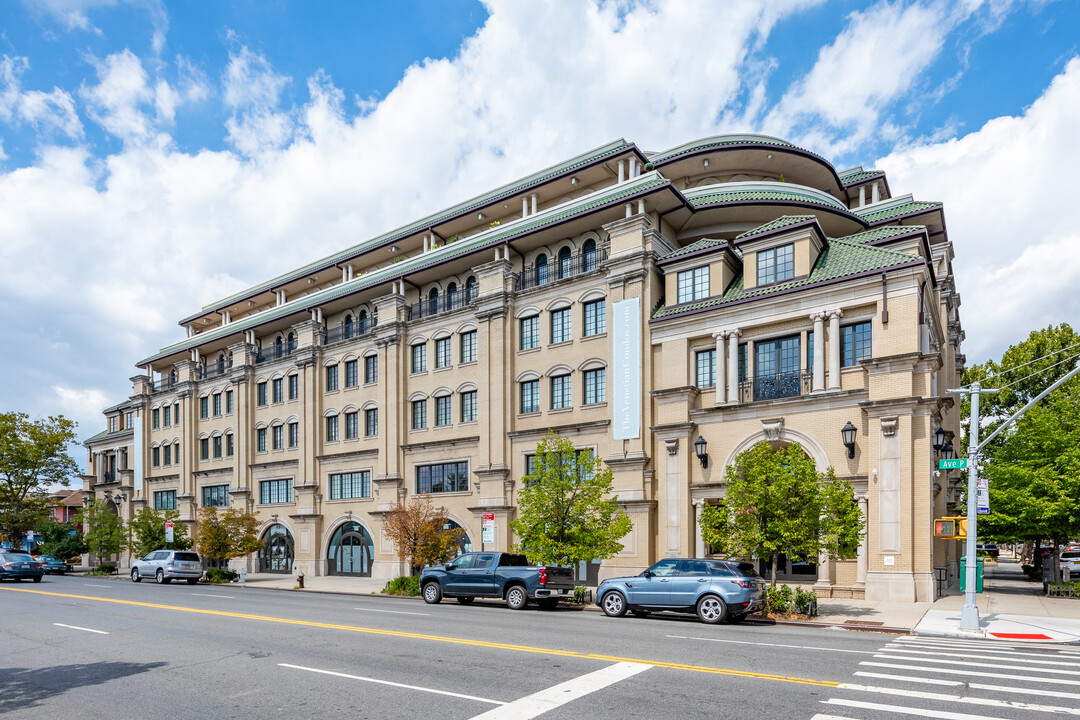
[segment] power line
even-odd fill
[[[1016,366],[998,372],[987,376],[978,381],[983,383],[1005,374],[1013,372],[1024,367],[1075,348],[1080,347],[1080,342],[1070,346],[1053,351],[1052,352]]]
[[[1072,360],[1075,360],[1080,357],[1080,353],[1066,358],[1060,361],[1028,375],[998,388],[999,390],[1003,390],[1023,381],[1047,371]]]

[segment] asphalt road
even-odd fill
[[[710,626],[673,615],[615,619],[575,609],[512,611],[493,603],[426,605],[419,600],[298,593],[230,586],[159,585],[97,578],[47,577],[43,583],[0,583],[0,713],[12,718],[453,718],[804,718],[808,720],[903,718],[1038,718],[1053,714],[1080,715],[1080,647],[901,637],[879,633],[729,624]]]

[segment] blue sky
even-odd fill
[[[175,321],[214,299],[621,136],[651,151],[723,132],[760,132],[784,137],[845,167],[857,164],[885,169],[893,192],[945,203],[970,363],[994,357],[1035,327],[1076,320],[1080,309],[1080,235],[1064,211],[1074,203],[1067,178],[1080,163],[1080,2],[1008,0],[777,0],[773,2],[541,2],[437,0],[418,2],[163,2],[159,0],[13,0],[0,4],[0,274],[0,313],[11,352],[0,356],[0,406],[42,415],[62,412],[79,420],[85,436],[101,427],[100,408],[127,397],[137,361],[183,335]]]

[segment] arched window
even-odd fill
[[[460,530],[456,543],[456,555],[472,552],[473,548],[471,540],[468,535],[466,530],[454,521],[448,519],[444,526],[444,530]]]
[[[347,314],[344,319],[343,324],[343,334],[345,338],[350,338],[353,336],[354,324],[353,318],[351,314]]]
[[[294,555],[294,544],[291,534],[286,527],[280,524],[274,524],[266,531],[263,537],[263,545],[259,552],[259,568],[260,572],[287,574],[291,572]]]
[[[458,292],[456,283],[452,282],[447,286],[446,301],[447,309],[454,309],[457,304],[457,298]]]
[[[362,335],[368,333],[368,314],[366,310],[361,310],[358,317],[358,333]]]
[[[537,285],[543,285],[547,283],[548,277],[548,260],[546,254],[542,254],[536,258],[536,271]]]
[[[475,298],[478,291],[476,276],[471,276],[466,280],[465,289],[465,301],[468,302]]]
[[[278,336],[275,341],[274,345],[275,357],[279,358],[283,356],[284,352],[284,341],[282,337]]]
[[[582,272],[590,272],[596,269],[597,263],[596,243],[594,239],[588,239],[584,244],[582,250]]]
[[[224,353],[220,353],[217,360],[217,370],[219,374],[224,373],[225,369],[225,362],[226,362]]]
[[[290,332],[287,338],[287,348],[289,352],[295,350],[297,343],[294,333]]]
[[[363,526],[356,522],[346,522],[338,528],[331,539],[328,550],[328,575],[345,575],[371,577],[371,565],[373,557],[373,544],[371,536]]]
[[[438,306],[439,292],[437,288],[432,288],[429,293],[428,302],[428,310],[430,314],[436,314]]]
[[[558,254],[558,278],[563,279],[569,277],[571,272],[571,249],[565,246]]]

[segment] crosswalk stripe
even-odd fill
[[[833,698],[820,702],[824,704],[837,705],[865,709],[886,711],[901,714],[912,715],[943,720],[1009,720],[1004,718],[936,710],[914,708],[902,706],[866,702]]]
[[[970,659],[1008,660],[1012,662],[1045,665],[1056,665],[1068,667],[1080,667],[1080,663],[1063,661],[1047,660],[1036,660],[1017,658],[1009,658],[992,655],[985,655],[962,652],[940,652],[925,650],[917,650],[906,648],[895,648],[888,646],[883,652],[900,652],[913,655],[955,657]]]
[[[959,669],[930,667],[924,666],[864,661],[859,665],[875,667],[881,667],[929,672],[941,674],[966,675],[976,677],[987,677],[1003,679],[1019,680],[1029,682],[1053,683],[1061,685],[1075,685],[1080,686],[1080,680],[1074,680],[1024,675],[1016,675],[1001,673],[993,673]]]
[[[1003,660],[1008,656],[1045,658],[1050,656],[1045,652],[1022,652],[983,646],[964,646],[943,641],[939,643],[904,643],[894,642],[887,645],[885,649],[895,649],[924,648],[930,650],[936,649],[965,650],[970,650],[974,652],[993,654],[995,656],[1001,656]],[[1061,657],[1076,658],[1080,664],[1080,654],[1056,653],[1054,657]]]
[[[977,683],[966,683],[961,681],[947,680],[861,671],[857,671],[853,674],[858,677],[864,677],[916,683],[957,687],[966,685],[968,688],[1000,692],[1035,695],[1043,697],[1051,697],[1067,699],[1080,699],[1080,693],[1072,693],[1061,691],[1056,691],[1008,686]]]
[[[1070,675],[1080,676],[1080,671],[1041,667],[1037,668],[1017,667],[1013,665],[1006,665],[990,663],[980,663],[957,660],[950,660],[922,657],[914,657],[890,653],[880,653],[874,655],[875,658],[896,659],[914,661],[923,661],[928,663],[990,668],[994,668],[1042,672],[1047,673]],[[928,671],[937,669],[932,667],[927,667]]]
[[[1003,700],[988,698],[967,697],[959,695],[910,690],[906,688],[891,688],[843,683],[837,687],[841,689],[930,700],[944,701],[954,703],[975,705],[1032,711],[1080,715],[1080,709]]]
[[[996,648],[1014,650],[1023,650],[1038,649],[1051,650],[1068,655],[1080,655],[1080,650],[1074,650],[1057,643],[1024,642],[1019,644],[996,640],[949,638],[934,636],[904,636],[896,638],[893,642],[900,642],[913,645],[922,644],[938,644],[947,643],[951,645],[984,648]]]
[[[853,719],[843,716],[829,715],[823,714],[815,714],[810,720],[851,720]]]

